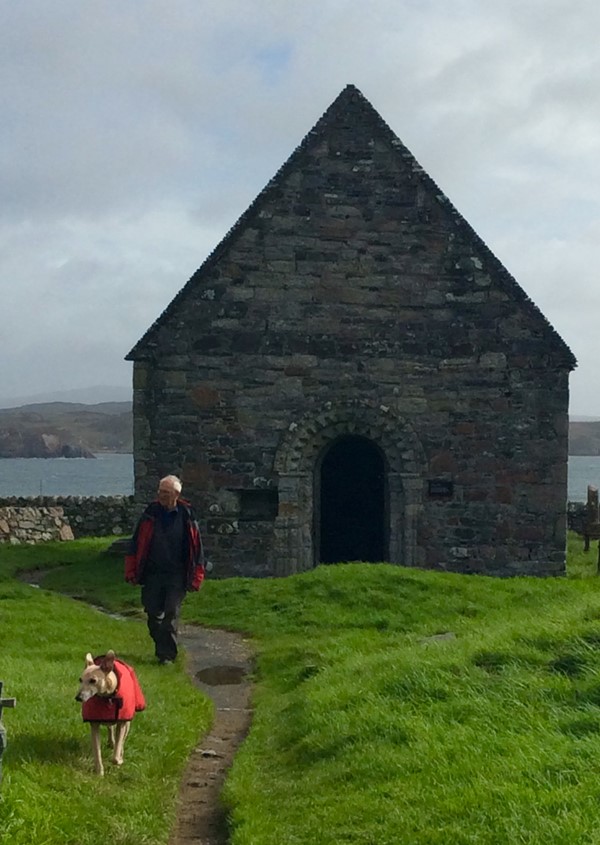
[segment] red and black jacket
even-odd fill
[[[151,502],[142,515],[136,527],[129,551],[125,558],[125,580],[134,584],[144,584],[144,572],[150,550],[156,519],[161,517],[162,507],[158,501]],[[189,502],[179,498],[178,506],[182,511],[184,519],[184,527],[187,549],[186,572],[186,590],[191,591],[196,591],[200,588],[205,572],[203,550],[201,536],[196,518]]]

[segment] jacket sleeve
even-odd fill
[[[187,588],[191,591],[198,591],[204,579],[205,573],[203,545],[198,523],[193,515],[189,525],[190,537],[190,576]]]
[[[134,534],[130,541],[128,550],[125,555],[125,581],[132,584],[138,584],[139,566],[139,561],[138,548],[141,520],[137,524]]]

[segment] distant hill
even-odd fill
[[[53,402],[30,404],[14,408],[0,409],[0,457],[93,457],[95,453],[107,451],[128,453],[133,451],[132,420],[132,403],[128,401],[91,404],[64,402]]]
[[[0,409],[0,457],[53,457],[58,455],[79,456],[81,452],[88,456],[105,451],[128,453],[133,451],[132,401],[112,401],[93,404],[69,402],[43,402],[23,405],[19,407]],[[569,422],[569,455],[600,455],[600,419],[587,420],[575,419]]]
[[[16,396],[0,396],[0,409],[12,409],[23,406],[42,403],[47,404],[56,402],[81,403],[92,405],[109,402],[127,402],[132,400],[132,388],[119,385],[96,385],[83,388],[76,388],[65,390],[50,390],[46,392]]]
[[[570,421],[569,428],[569,455],[600,455],[600,420],[592,421]]]

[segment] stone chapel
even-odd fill
[[[531,300],[360,92],[351,84],[345,88],[246,211],[126,357],[134,363],[134,439],[135,495],[140,505],[154,497],[158,478],[172,472],[179,474],[199,516],[207,552],[218,576],[282,576],[330,563],[359,560],[500,576],[563,574],[565,564],[568,428],[568,374],[577,365],[572,353]]]

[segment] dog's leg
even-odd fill
[[[104,773],[101,750],[100,723],[90,722],[91,730],[91,735],[92,751],[95,770],[98,775],[102,776]]]
[[[108,744],[111,749],[115,749],[115,724],[108,724]]]
[[[116,728],[116,739],[113,757],[113,762],[119,766],[123,764],[124,746],[130,727],[130,721],[125,722],[118,722]]]

